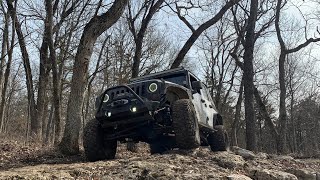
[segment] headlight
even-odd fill
[[[158,85],[156,83],[152,83],[150,84],[148,90],[149,88],[149,91],[153,93],[154,92],[158,89]]]
[[[105,103],[109,101],[109,97],[107,93],[106,95],[105,93],[103,101]]]

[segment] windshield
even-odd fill
[[[184,86],[182,85],[186,85],[187,79],[186,80],[186,75],[184,74],[176,74],[174,75],[159,77],[161,79],[165,79],[163,80],[178,84]]]
[[[130,79],[130,83],[132,83],[142,81],[154,79],[164,80],[167,81],[184,86],[186,86],[188,84],[187,81],[187,76],[185,72],[175,72],[173,73],[167,73],[151,75],[143,76],[138,78],[132,79]]]

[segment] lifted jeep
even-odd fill
[[[223,121],[220,115],[216,110],[211,97],[205,85],[189,71],[183,68],[178,68],[131,79],[128,85],[121,85],[109,88],[96,99],[96,117],[88,122],[84,130],[83,143],[86,157],[90,161],[94,161],[106,159],[114,159],[116,152],[117,142],[125,142],[132,141],[137,142],[142,141],[150,144],[150,149],[151,153],[160,153],[174,148],[189,149],[210,145],[212,151],[223,151],[227,149],[228,144],[228,140],[226,132],[223,127]]]

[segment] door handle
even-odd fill
[[[201,102],[204,103],[206,101],[203,99],[201,99]]]
[[[209,108],[213,108],[213,107],[210,103]]]

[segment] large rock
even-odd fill
[[[249,173],[251,178],[255,179],[256,180],[298,180],[298,178],[294,175],[293,174],[281,171],[265,169],[251,169]]]
[[[226,179],[231,180],[253,180],[249,177],[241,174],[232,174],[226,177],[228,178]]]
[[[234,146],[230,148],[234,153],[241,156],[245,159],[248,160],[248,159],[251,160],[255,158],[256,156],[253,152],[245,149],[239,148],[241,147]]]
[[[245,161],[241,156],[234,154],[230,152],[226,152],[226,151],[224,152],[217,152],[212,158],[213,160],[217,162],[218,165],[222,167],[227,168],[233,169],[237,167],[243,167],[246,162]]]
[[[292,161],[295,159],[291,156],[287,155],[276,155],[272,157],[272,158],[276,160],[281,160]]]
[[[290,173],[291,173],[298,177],[299,180],[317,180],[317,176],[316,172],[313,172],[302,169],[288,169],[287,172]]]
[[[161,163],[154,162],[140,161],[135,161],[131,162],[124,168],[123,173],[127,178],[138,179],[168,179],[175,178],[175,171],[179,169],[180,169],[180,167],[173,165]]]
[[[260,152],[256,154],[256,157],[262,159],[268,159],[269,157],[270,156],[266,153]]]

